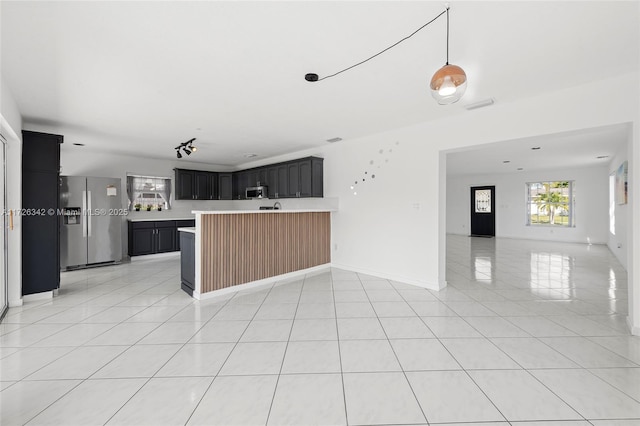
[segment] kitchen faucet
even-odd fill
[[[282,206],[280,202],[278,201],[276,201],[273,206],[274,211],[275,210],[282,209]]]

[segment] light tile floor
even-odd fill
[[[123,265],[64,273],[58,297],[10,309],[0,328],[0,424],[119,425],[324,425],[427,424],[553,426],[640,426],[640,338],[629,335],[625,322],[627,310],[627,275],[605,246],[448,236],[446,290],[436,292],[378,278],[335,269],[214,300],[196,302],[178,289],[179,260],[177,256],[138,260]]]

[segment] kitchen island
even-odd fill
[[[196,218],[196,229],[179,229],[184,233],[194,233],[193,264],[194,268],[193,289],[185,288],[184,277],[182,288],[195,298],[199,299],[214,296],[258,284],[271,282],[287,274],[305,272],[330,263],[330,220],[331,210],[266,210],[218,211],[194,211]],[[187,255],[188,249],[183,252],[183,256]]]

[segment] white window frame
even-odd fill
[[[162,208],[166,210],[171,210],[171,178],[169,177],[140,175],[131,173],[127,173],[126,178],[127,178],[126,187],[127,185],[128,209],[131,211],[135,209],[135,202],[141,194],[148,194],[152,193],[156,195],[156,199],[161,201],[153,204],[153,210],[156,210],[158,204],[162,204]],[[164,180],[165,191],[160,191],[152,189],[135,189],[135,179],[146,180]],[[142,205],[142,210],[146,210],[146,205]]]
[[[541,181],[526,182],[526,226],[543,227],[556,227],[571,228],[575,227],[576,218],[575,211],[575,181],[571,180],[539,180]],[[532,185],[542,184],[543,185],[548,184],[547,188],[551,188],[551,184],[559,182],[567,182],[569,185],[569,200],[565,203],[552,203],[557,205],[562,204],[569,204],[568,220],[567,224],[545,223],[534,223],[530,220],[533,213],[533,207],[536,203],[532,200],[531,191]]]

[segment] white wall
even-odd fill
[[[608,167],[603,165],[597,167],[579,168],[484,175],[463,175],[447,177],[447,233],[468,235],[470,223],[470,186],[495,185],[496,236],[500,237],[601,244],[608,243],[608,214],[609,194]],[[526,226],[527,213],[526,182],[563,180],[574,181],[575,209],[575,227],[539,226]]]
[[[7,139],[6,152],[6,165],[7,209],[21,209],[22,145],[21,131],[22,127],[22,118],[14,99],[10,91],[0,76],[0,132]],[[8,300],[9,306],[18,306],[22,305],[21,258],[22,245],[21,230],[21,217],[14,216],[14,229],[8,231],[7,240],[7,254]]]
[[[619,205],[616,200],[614,204],[615,234],[610,233],[607,227],[608,240],[607,243],[611,252],[613,252],[616,257],[623,266],[628,270],[628,260],[627,256],[628,248],[628,241],[630,230],[629,216],[630,204]],[[629,161],[629,150],[630,144],[626,144],[620,148],[609,164],[608,173],[615,174],[619,166],[625,161]]]

